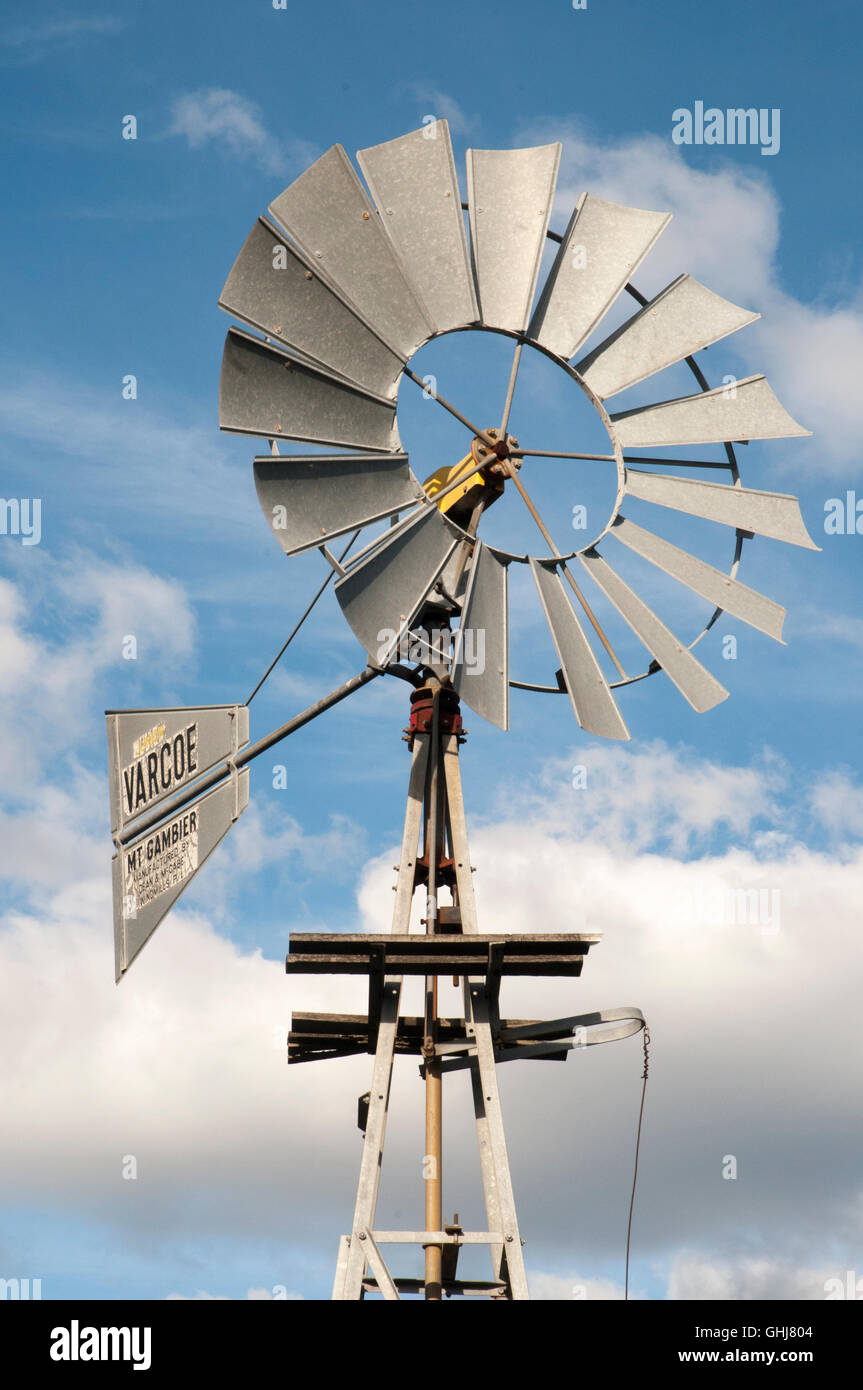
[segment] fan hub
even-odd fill
[[[492,448],[478,436],[473,439],[470,453],[457,463],[437,470],[425,480],[423,487],[428,496],[434,497],[439,493],[445,493],[438,504],[441,511],[458,524],[468,525],[475,509],[481,502],[483,509],[494,504],[503,493],[506,479],[510,474],[512,467],[521,467],[521,460],[512,458],[512,451],[519,444],[511,434],[499,439],[497,429],[490,428],[483,433],[494,442]]]

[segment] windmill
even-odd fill
[[[610,739],[629,738],[616,693],[662,670],[695,711],[708,711],[729,694],[692,651],[723,611],[780,641],[784,609],[736,578],[745,542],[757,535],[812,549],[795,497],[742,486],[734,443],[805,435],[760,375],[711,388],[693,355],[757,319],[683,273],[649,301],[630,282],[671,217],[582,194],[562,236],[549,229],[562,147],[467,152],[467,201],[462,203],[447,123],[442,120],[357,154],[367,190],[341,146],[335,145],[277,197],[249,233],[224,286],[219,305],[242,325],[228,330],[221,372],[220,427],[269,440],[270,452],[254,459],[255,486],[265,518],[287,557],[320,550],[343,615],[367,656],[360,674],[251,746],[247,705],[109,712],[117,974],[119,978],[248,802],[248,763],[380,674],[410,684],[408,795],[390,934],[292,934],[286,965],[290,973],[360,974],[369,984],[366,1014],[293,1013],[288,1062],[300,1063],[368,1052],[374,1056],[371,1086],[358,1105],[363,1151],[353,1227],[340,1243],[333,1297],[473,1294],[521,1300],[528,1292],[497,1084],[497,1064],[525,1059],[564,1060],[574,1047],[627,1037],[645,1026],[636,1007],[549,1020],[501,1018],[498,993],[504,975],[577,977],[598,933],[481,933],[476,911],[460,773],[461,703],[501,730],[509,728],[509,688],[567,696],[585,732]],[[432,398],[465,429],[463,457],[442,461],[421,484],[398,432],[398,393],[404,380],[429,390],[409,362],[428,341],[457,331],[490,332],[513,341],[512,364],[498,419],[477,421],[435,388]],[[374,1223],[395,1055],[419,1056],[426,1101],[425,1220],[416,1231],[382,1231]],[[545,355],[590,402],[609,437],[607,454],[553,450],[511,434],[510,419],[524,349]],[[470,1073],[487,1215],[484,1231],[444,1223],[441,1186],[442,1076],[459,1069]],[[559,548],[523,477],[532,470],[582,458],[614,472],[616,500],[602,531],[581,549]],[[517,680],[510,674],[508,588],[511,570],[529,575],[559,666],[545,682]],[[619,572],[628,553],[706,602],[708,618],[694,639],[685,642]],[[713,523],[733,541],[730,567],[724,571],[662,536],[662,518]],[[699,388],[688,394],[610,412],[607,401],[684,362]],[[481,536],[493,509],[517,505],[542,544],[537,553],[502,549]],[[629,674],[596,610],[602,603],[649,654],[647,670]],[[424,1247],[424,1276],[394,1278],[381,1251],[390,1242]],[[491,1279],[459,1278],[458,1251],[476,1243],[491,1249]],[[463,1017],[442,1017],[437,984],[448,975],[461,984]],[[400,1006],[404,977],[424,980],[424,1013],[407,1017]],[[625,294],[639,307],[597,342],[603,322]],[[681,458],[674,450],[721,444],[722,460]],[[423,932],[410,930],[416,891],[424,892]],[[549,242],[557,251],[538,296],[541,260]],[[314,446],[317,452],[280,452],[281,441]],[[331,544],[349,535],[348,549],[334,555]]]

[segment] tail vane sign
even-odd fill
[[[200,868],[248,804],[248,770],[232,766],[238,753],[249,744],[249,712],[243,705],[109,711],[106,715],[110,772],[111,827],[116,849],[112,867],[116,977],[118,981]],[[194,796],[196,782],[221,764],[224,768],[224,781],[215,772]],[[168,803],[181,792],[189,799],[179,807]],[[134,825],[143,816],[139,834]]]
[[[201,775],[221,762],[227,761],[249,743],[249,714],[246,706],[236,705],[110,711],[106,713],[110,770],[111,830],[115,838],[132,821],[196,780]]]
[[[249,803],[249,771],[245,768],[232,771],[228,778],[154,827],[126,843],[118,845],[112,864],[116,981],[120,979],[205,861],[220,842]]]

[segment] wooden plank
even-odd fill
[[[432,975],[465,974],[485,977],[488,967],[488,958],[486,954],[470,956],[453,953],[445,955],[436,954],[416,955],[388,954],[386,958],[386,972],[410,975]],[[528,955],[503,956],[499,970],[504,975],[580,975],[585,957],[581,955],[559,954]],[[356,956],[310,956],[288,957],[286,970],[293,974],[329,973],[352,975],[364,975],[369,973],[371,958]]]
[[[327,933],[323,934],[291,933],[289,943],[291,951],[309,949],[326,943],[340,948],[342,953],[357,951],[366,952],[373,945],[426,948],[433,946],[460,948],[470,952],[481,946],[486,949],[492,944],[503,943],[508,947],[517,948],[523,945],[528,948],[538,945],[597,944],[602,938],[601,933],[495,933],[482,935],[436,934],[432,939],[422,933],[368,934]]]
[[[361,1014],[345,1014],[302,1011],[292,1013],[292,1031],[305,1033],[308,1025],[327,1024],[326,1034],[342,1031],[349,1033],[367,1034],[368,1016]],[[422,1034],[423,1020],[420,1016],[403,1016],[399,1019],[399,1035]],[[464,1019],[450,1019],[441,1017],[438,1021],[442,1032],[451,1031],[464,1033],[465,1028]],[[501,1019],[501,1028],[529,1027],[540,1026],[541,1020],[519,1019]]]

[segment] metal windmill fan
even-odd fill
[[[733,442],[805,435],[760,375],[711,389],[691,355],[758,318],[682,274],[649,302],[628,282],[670,221],[670,215],[613,204],[585,192],[579,199],[562,238],[548,230],[562,147],[467,152],[467,203],[462,205],[447,122],[443,121],[357,153],[371,198],[340,145],[334,146],[273,201],[240,250],[218,303],[264,337],[232,326],[227,335],[221,374],[220,427],[270,439],[273,452],[254,461],[259,500],[276,538],[289,556],[319,547],[337,571],[337,600],[375,670],[390,668],[413,633],[425,665],[437,671],[475,711],[503,729],[509,726],[509,686],[568,692],[579,724],[595,736],[630,737],[612,690],[631,682],[579,583],[585,574],[648,650],[648,675],[662,668],[695,711],[706,711],[728,696],[725,689],[615,569],[615,546],[634,552],[714,606],[707,628],[723,610],[780,641],[784,609],[736,580],[743,538],[756,534],[814,549],[794,497],[741,487]],[[522,460],[552,453],[520,444],[507,430],[517,374],[525,345],[554,361],[588,397],[608,431],[612,453],[556,455],[606,460],[617,472],[617,500],[602,533],[588,547],[560,552],[519,476]],[[419,484],[402,449],[395,415],[402,376],[424,385],[407,363],[428,340],[461,329],[488,330],[515,340],[515,354],[500,421],[484,430],[438,393],[435,398],[473,435],[468,455]],[[510,680],[506,575],[512,564],[529,566],[561,666],[554,686]],[[736,537],[728,574],[629,519],[628,498],[720,524]],[[483,512],[506,491],[517,491],[545,539],[546,554],[514,554],[483,542],[478,533]],[[606,400],[684,360],[699,382],[694,394],[609,414]],[[584,356],[578,356],[623,291],[638,300],[639,310]],[[724,443],[726,463],[662,458],[629,451]],[[327,547],[334,538],[391,520],[349,563],[336,560]],[[326,445],[353,452],[280,455],[279,439]],[[466,636],[482,631],[486,661],[467,678]],[[546,238],[559,242],[554,264],[533,307]],[[607,679],[585,631],[585,619],[616,668],[618,679]],[[656,464],[694,469],[695,477],[656,471]],[[703,474],[726,467],[731,481],[717,484]],[[465,229],[463,206],[470,215],[470,250]],[[452,645],[441,638],[458,621]]]

